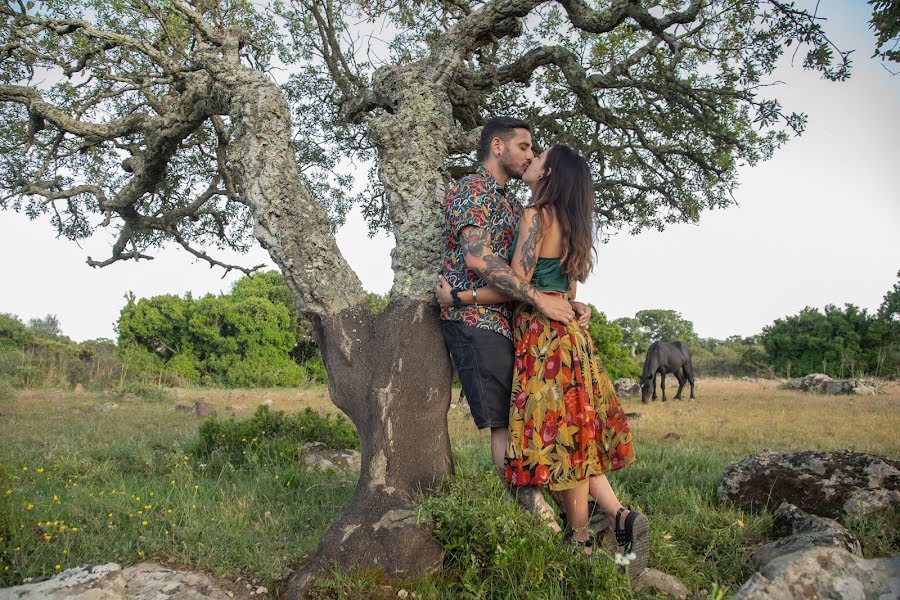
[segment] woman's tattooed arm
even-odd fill
[[[518,278],[506,261],[494,253],[491,247],[491,235],[487,229],[473,226],[466,226],[460,231],[461,246],[467,266],[478,274],[488,283],[496,287],[503,293],[516,300],[527,302],[534,302],[536,293],[533,287]]]

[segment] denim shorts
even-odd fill
[[[509,422],[510,401],[514,366],[514,346],[511,340],[499,333],[490,330],[468,325],[458,321],[441,321],[442,332],[454,365],[459,376],[474,420],[479,429],[488,428],[507,427]]]

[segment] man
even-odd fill
[[[518,279],[509,265],[514,250],[513,243],[523,205],[509,192],[508,183],[511,179],[520,179],[534,157],[530,127],[525,121],[508,117],[496,117],[487,121],[481,133],[479,155],[482,162],[475,173],[456,182],[450,190],[445,207],[446,227],[443,273],[454,297],[454,306],[443,308],[441,314],[442,331],[477,427],[491,429],[491,452],[493,461],[502,477],[508,434],[507,430],[514,363],[512,320],[513,303],[477,305],[477,288],[491,285],[518,301],[531,303],[550,319],[569,322],[577,313],[581,319],[590,313],[585,305],[538,292],[528,283]],[[462,307],[458,299],[460,294],[474,294],[476,303]],[[520,498],[525,505],[534,511],[533,499]]]

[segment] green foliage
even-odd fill
[[[28,328],[36,335],[44,337],[57,337],[62,335],[60,324],[56,315],[47,314],[44,318],[33,318],[28,321]]]
[[[77,383],[107,385],[118,376],[118,369],[111,356],[114,345],[109,340],[90,340],[79,344],[64,336],[52,332],[59,332],[58,320],[50,314],[44,319],[33,319],[27,327],[16,316],[0,314],[0,381],[8,388],[42,387],[70,387]]]
[[[320,415],[308,407],[294,415],[288,415],[282,411],[271,411],[266,405],[260,405],[250,419],[240,421],[233,418],[226,420],[209,419],[201,424],[196,440],[190,450],[191,454],[203,462],[218,465],[230,464],[235,467],[248,464],[291,464],[297,461],[302,453],[301,445],[306,442],[321,442],[335,449],[359,449],[359,439],[356,430],[343,416]]]
[[[724,340],[710,338],[700,339],[691,346],[693,354],[693,365],[697,376],[752,376],[756,377],[772,375],[772,369],[768,363],[768,357],[764,348],[757,337],[743,338],[739,336],[732,336]]]
[[[832,305],[826,306],[824,312],[807,306],[799,314],[778,319],[771,325],[764,328],[761,339],[773,368],[778,372],[790,377],[820,372],[837,377],[872,375],[879,376],[900,374],[900,325],[890,315],[890,303],[894,296],[888,293],[880,315],[871,315],[865,310],[848,303],[842,309]]]
[[[613,380],[624,377],[633,378],[640,377],[640,368],[631,357],[629,353],[623,345],[623,332],[616,322],[610,322],[604,314],[591,304],[591,316],[588,327],[590,334],[602,363],[610,376]]]
[[[685,319],[677,311],[661,309],[650,309],[638,311],[635,316],[641,330],[650,342],[657,341],[680,341],[689,344],[697,339],[692,322]]]
[[[167,295],[138,300],[131,296],[122,310],[118,325],[120,346],[129,361],[136,361],[137,370],[159,372],[160,366],[185,382],[245,387],[295,386],[303,380],[304,370],[292,359],[292,352],[297,344],[300,319],[290,314],[290,295],[279,276],[266,275],[257,281],[250,277],[237,283],[232,294],[220,296],[209,295],[196,300],[187,295],[183,298]]]
[[[123,386],[118,389],[118,393],[122,395],[128,394],[132,394],[145,401],[150,402],[170,402],[173,398],[172,393],[160,386],[134,382]]]
[[[895,0],[869,0],[868,4],[872,7],[872,17],[870,21],[870,27],[877,35],[876,49],[873,56],[881,56],[884,61],[900,62],[900,3]]]

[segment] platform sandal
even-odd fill
[[[629,575],[633,578],[637,576],[647,568],[649,563],[649,521],[646,515],[632,510],[628,507],[620,507],[616,513],[614,523],[614,533],[617,544],[621,550],[623,556],[634,555],[628,565]],[[629,511],[628,515],[623,518],[620,517],[625,510]]]

